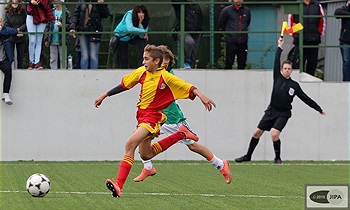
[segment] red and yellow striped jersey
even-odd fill
[[[188,83],[165,70],[164,67],[158,68],[156,72],[152,73],[146,70],[144,66],[142,66],[135,70],[131,73],[124,76],[122,79],[121,85],[127,90],[133,88],[136,84],[141,83],[140,97],[137,106],[141,109],[145,109],[162,110],[168,107],[174,100],[179,99],[184,99],[188,98],[194,100],[195,96],[192,92],[195,87],[192,84]]]

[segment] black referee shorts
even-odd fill
[[[288,121],[288,120],[291,116],[291,111],[279,111],[275,109],[274,109],[269,106],[264,115],[260,121],[257,127],[262,130],[269,131],[272,129],[270,128],[274,128],[282,132],[283,129],[286,125]]]

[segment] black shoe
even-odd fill
[[[245,155],[241,157],[235,159],[235,162],[240,163],[240,162],[244,162],[251,161],[251,158],[249,158]]]
[[[274,159],[274,164],[282,164],[282,160],[280,159]]]

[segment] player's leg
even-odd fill
[[[156,174],[156,170],[152,163],[151,159],[147,160],[145,160],[141,158],[142,164],[143,162],[144,167],[139,175],[135,178],[134,179],[135,182],[139,182],[145,180],[148,176],[152,176]],[[153,149],[151,144],[151,140],[146,140],[142,142],[141,142],[139,146],[139,151],[141,151],[144,153],[153,153]],[[141,152],[140,153],[141,155]]]
[[[121,190],[130,172],[132,166],[134,162],[134,153],[137,147],[150,133],[146,128],[142,127],[138,127],[134,132],[126,143],[125,146],[125,152],[123,160],[121,161],[118,173],[116,180],[111,179],[113,180],[107,179],[106,181],[106,185],[108,189],[112,191],[113,195],[113,197],[120,197],[121,195]]]
[[[135,182],[139,182],[145,180],[148,176],[152,176],[156,174],[156,170],[152,163],[151,159],[147,160],[145,160],[141,159],[141,160],[144,165],[144,167],[139,175],[135,178],[134,179]],[[163,124],[160,129],[160,134],[163,135],[169,136],[177,132],[180,126],[180,124]],[[142,142],[140,145],[142,146]]]
[[[196,153],[202,156],[218,170],[222,173],[224,177],[227,184],[230,184],[232,180],[232,174],[229,168],[229,164],[227,160],[223,160],[215,156],[210,150],[210,149],[203,145],[199,143],[195,142],[192,141],[191,144],[186,144],[185,141],[183,141],[188,147],[191,151]]]
[[[182,125],[183,126],[180,126],[177,132],[156,142],[153,144],[152,145],[153,150],[146,154],[141,152],[141,149],[140,151],[140,155],[142,159],[147,160],[152,158],[160,153],[165,151],[180,140],[185,139],[191,139],[195,141],[198,141],[198,137],[190,130],[186,127]]]

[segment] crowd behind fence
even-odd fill
[[[183,25],[179,31],[172,31],[175,24],[175,19],[171,4],[177,4],[181,5],[181,22],[185,21],[185,6],[194,2],[186,2],[176,3],[168,1],[154,2],[142,2],[150,11],[151,20],[149,29],[147,33],[150,38],[148,43],[157,45],[162,44],[168,45],[175,53],[178,59],[177,63],[177,67],[183,67],[185,62],[184,59],[184,39],[186,33],[201,34],[202,36],[198,53],[198,64],[195,68],[212,69],[218,69],[222,68],[222,60],[224,56],[224,43],[222,39],[223,34],[247,33],[251,36],[270,36],[266,40],[258,38],[255,42],[273,42],[275,43],[264,45],[258,57],[248,59],[246,68],[261,69],[270,69],[273,61],[270,56],[274,54],[274,48],[272,45],[276,46],[276,40],[280,34],[281,30],[282,22],[286,21],[288,12],[293,11],[300,15],[300,17],[321,17],[316,15],[303,15],[303,1],[260,1],[256,2],[248,1],[244,1],[243,4],[253,9],[252,22],[261,27],[251,28],[246,31],[234,31],[230,32],[219,30],[217,24],[218,15],[222,8],[233,3],[226,1],[198,1],[194,3],[201,5],[204,14],[204,31],[186,31]],[[104,30],[97,32],[77,32],[74,34],[93,34],[97,33],[102,35],[101,46],[99,52],[100,68],[113,69],[117,67],[116,55],[108,50],[109,37],[114,34],[113,31],[121,17],[127,10],[140,3],[140,2],[105,1],[109,8],[111,14],[109,18],[103,21]],[[62,10],[62,22],[63,26],[61,32],[43,32],[48,34],[60,33],[62,36],[62,57],[67,58],[69,54],[75,56],[74,40],[73,45],[66,47],[66,33],[73,34],[66,30],[66,11]],[[329,38],[324,36],[321,45],[311,45],[305,46],[302,41],[303,35],[303,31],[298,32],[300,36],[299,49],[318,47],[316,48],[339,48],[341,45],[326,45],[324,39]],[[264,21],[264,17],[268,17],[268,14],[262,15],[265,8],[276,8],[276,18],[271,27],[266,27],[267,23]],[[74,14],[74,8],[77,3],[82,4],[100,4],[96,2],[75,2],[67,1],[58,3],[66,6]],[[253,41],[250,37],[248,47],[248,55],[256,49],[251,43]],[[61,69],[67,69],[67,59],[61,59]],[[171,34],[179,34],[179,40],[175,43],[171,38]],[[135,63],[132,57],[137,57],[131,49],[130,56],[131,62]],[[257,65],[258,61],[269,62],[271,65]],[[337,17],[333,15],[324,15],[327,25],[327,19]],[[328,1],[324,1],[323,7],[327,10],[327,5]],[[304,57],[302,49],[300,50],[300,59]],[[7,4],[13,4],[8,2],[1,2],[2,5]],[[43,48],[43,54],[47,53],[47,49]],[[320,70],[324,71],[323,66],[319,65]],[[30,34],[27,31],[22,34]],[[299,68],[302,69],[301,62]],[[159,12],[159,8],[164,8],[160,11]],[[47,67],[49,65],[43,64]]]

